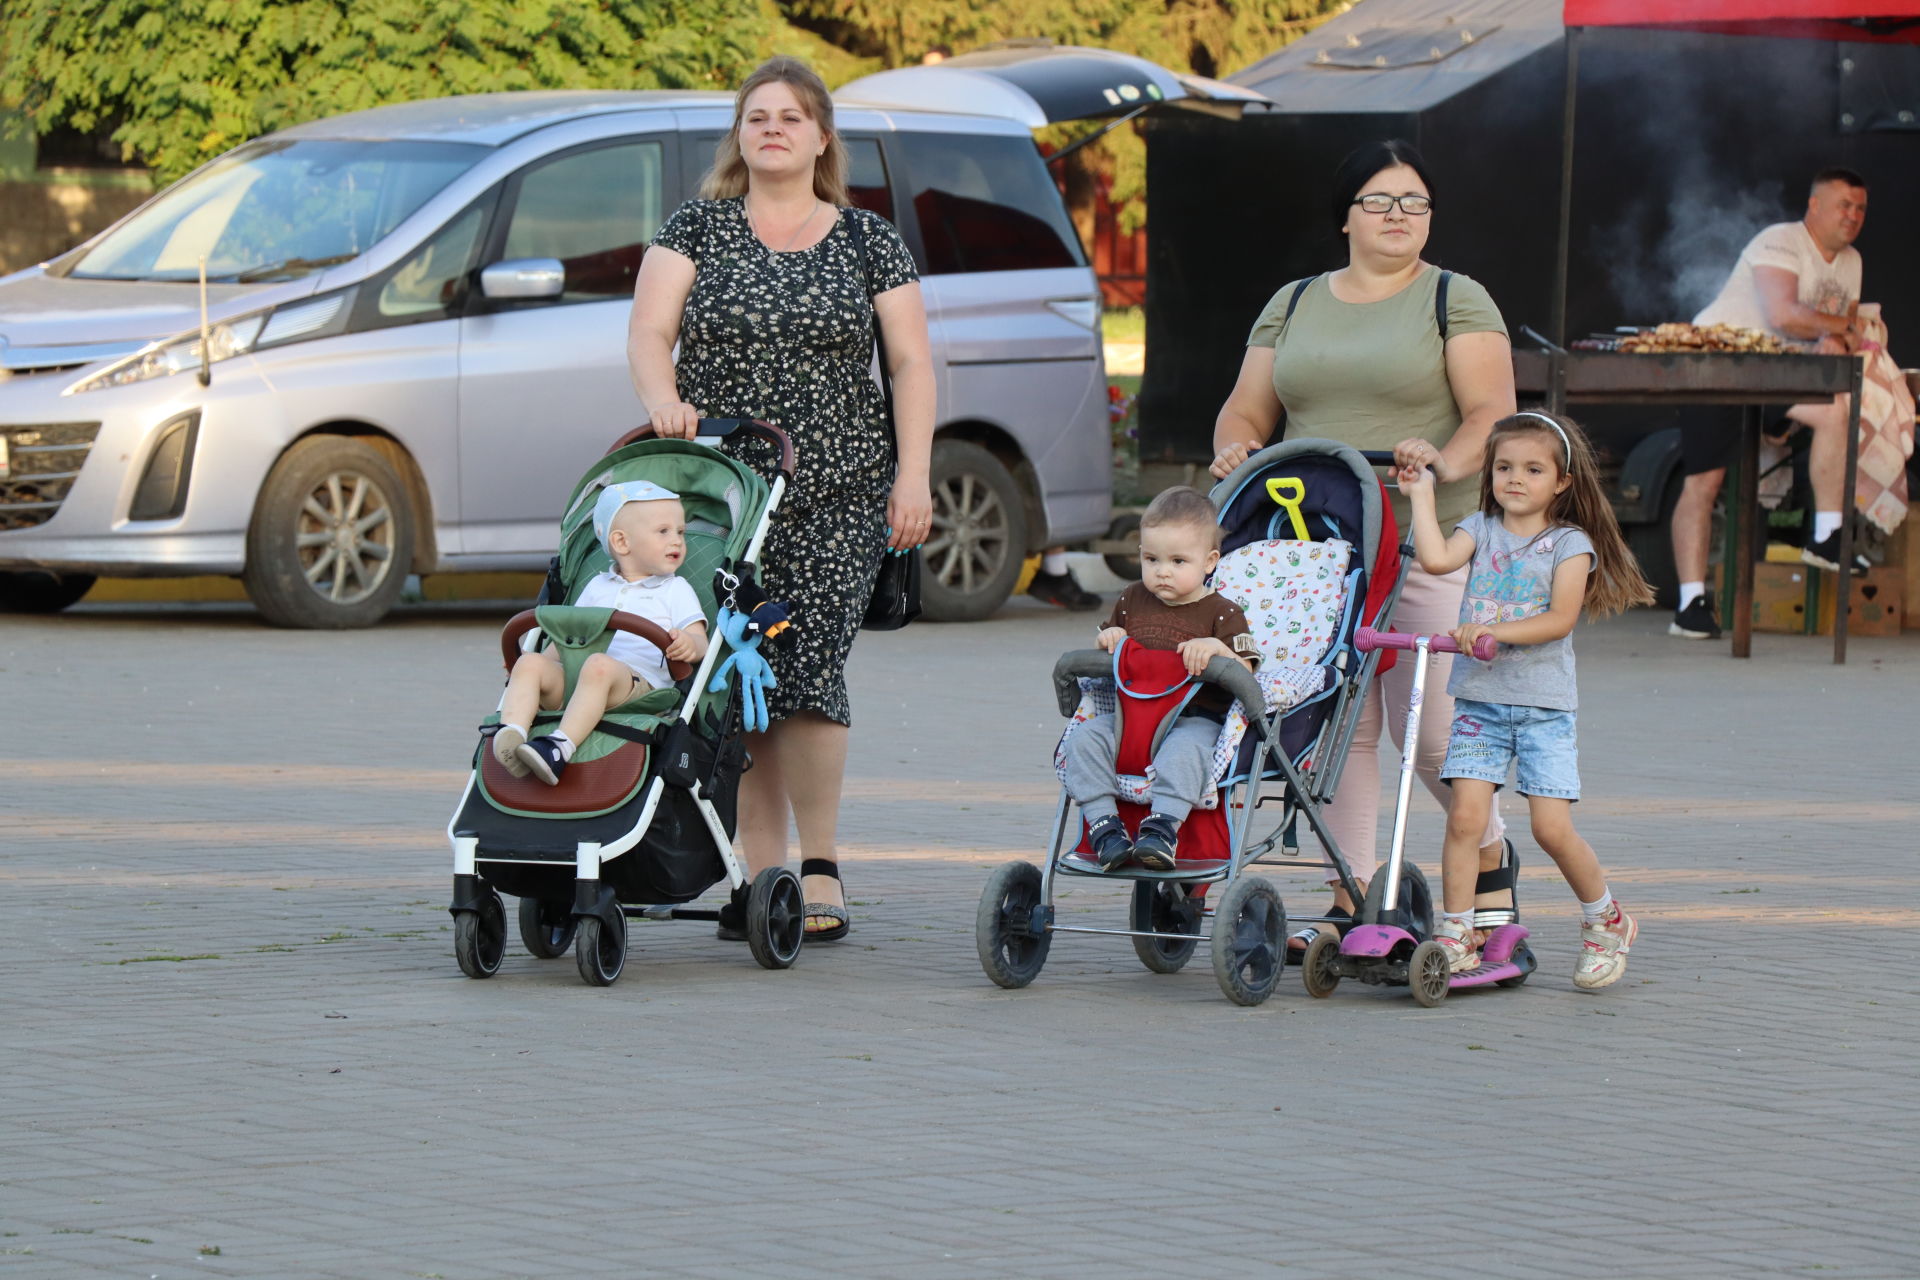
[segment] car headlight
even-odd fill
[[[251,351],[343,332],[352,307],[350,289],[213,324],[206,333],[206,364],[214,365]],[[202,364],[202,334],[196,330],[154,343],[69,386],[63,393],[67,395],[121,386],[199,369]]]

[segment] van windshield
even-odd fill
[[[491,150],[482,146],[443,142],[308,140],[262,141],[242,147],[154,198],[85,254],[67,273],[81,279],[196,280],[203,255],[210,280],[237,282],[291,279],[355,257],[370,247]]]

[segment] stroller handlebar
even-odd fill
[[[1377,631],[1370,627],[1362,626],[1355,631],[1354,646],[1363,653],[1382,648],[1407,650],[1414,649],[1419,638],[1413,634]],[[1425,637],[1431,650],[1435,652],[1456,653],[1462,652],[1458,644],[1447,634],[1435,634]],[[1473,656],[1483,661],[1491,661],[1497,650],[1497,643],[1491,635],[1482,635],[1476,640]]]
[[[1265,712],[1265,695],[1251,671],[1233,658],[1215,657],[1194,680],[1221,687],[1241,703],[1246,712],[1250,731],[1264,739],[1268,730]],[[1072,716],[1080,700],[1079,677],[1112,677],[1114,669],[1112,655],[1102,649],[1067,651],[1057,660],[1053,675],[1057,704],[1063,716]]]
[[[608,629],[629,633],[655,645],[663,654],[672,641],[665,630],[651,620],[623,611],[613,611],[608,623]],[[537,610],[527,609],[514,616],[503,630],[501,638],[502,653],[505,666],[510,671],[521,654],[521,641],[527,633],[538,628]],[[676,682],[685,679],[694,669],[692,664],[678,660],[668,660],[667,669]]]
[[[737,432],[760,437],[775,445],[780,453],[779,470],[781,475],[790,481],[794,472],[795,458],[793,446],[787,434],[779,428],[763,420],[739,418],[701,418],[695,438],[708,437],[723,439]],[[609,452],[639,440],[655,435],[651,423],[640,425],[617,439]]]

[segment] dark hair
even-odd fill
[[[1388,168],[1404,165],[1414,170],[1426,187],[1430,196],[1434,195],[1434,185],[1420,153],[1411,143],[1401,139],[1389,139],[1363,145],[1348,154],[1339,165],[1334,178],[1331,207],[1332,225],[1337,234],[1345,225],[1353,202],[1361,192],[1362,188],[1374,175]]]
[[[1850,187],[1864,190],[1868,188],[1865,179],[1855,171],[1842,167],[1828,167],[1815,174],[1810,189],[1815,190],[1825,184],[1832,182],[1842,183]]]
[[[1653,604],[1654,595],[1622,534],[1600,478],[1595,454],[1585,433],[1574,421],[1562,415],[1526,411],[1496,421],[1487,442],[1481,480],[1481,513],[1496,520],[1503,512],[1492,490],[1496,447],[1502,440],[1522,435],[1537,435],[1547,442],[1559,475],[1572,477],[1568,488],[1554,497],[1546,515],[1551,524],[1576,528],[1586,533],[1593,546],[1596,564],[1585,596],[1585,611],[1590,618],[1600,618],[1635,606]]]
[[[1188,526],[1207,530],[1211,538],[1211,549],[1218,549],[1221,540],[1216,510],[1208,497],[1196,489],[1186,486],[1176,486],[1163,491],[1154,498],[1141,517],[1141,527]]]

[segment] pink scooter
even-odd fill
[[[1490,985],[1513,987],[1523,983],[1537,965],[1527,941],[1529,930],[1515,922],[1493,928],[1482,951],[1482,962],[1472,969],[1451,975],[1445,950],[1431,938],[1433,900],[1421,871],[1404,857],[1406,824],[1413,781],[1413,751],[1402,752],[1392,842],[1381,891],[1369,891],[1361,922],[1339,938],[1328,932],[1315,938],[1302,959],[1306,989],[1315,997],[1329,996],[1342,978],[1353,977],[1370,984],[1408,984],[1416,1001],[1426,1007],[1438,1006],[1452,989]],[[1448,636],[1379,632],[1363,625],[1355,634],[1355,647],[1363,653],[1379,648],[1413,650],[1414,676],[1404,743],[1417,742],[1430,651],[1460,653],[1458,645]],[[1474,652],[1482,660],[1492,659],[1496,646],[1491,636],[1482,636]]]

